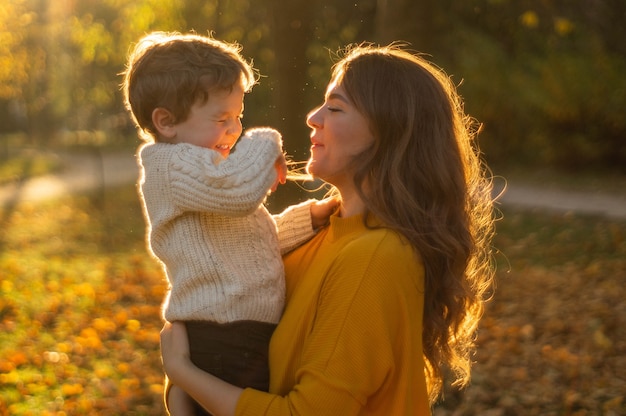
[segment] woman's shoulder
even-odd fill
[[[423,267],[421,258],[407,239],[398,232],[392,229],[384,227],[368,228],[357,234],[337,252],[337,262],[347,265],[355,270],[361,269],[360,273],[363,278],[379,276],[387,276],[391,274],[416,275],[423,275]]]
[[[371,255],[396,257],[401,256],[405,256],[412,253],[413,249],[407,240],[398,232],[390,228],[381,226],[374,228],[366,228],[360,233],[355,235],[353,239],[345,247],[345,251],[362,252],[368,253]]]
[[[424,268],[420,257],[406,239],[397,232],[388,228],[376,228],[364,230],[340,248],[337,253],[324,285],[324,294],[330,298],[337,296],[344,298],[356,297],[378,302],[389,306],[407,297],[418,299],[419,297],[414,295],[423,290]]]

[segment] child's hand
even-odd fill
[[[335,212],[338,207],[340,203],[339,198],[335,197],[330,197],[314,203],[310,207],[312,226],[314,230],[321,228],[327,225],[329,221],[329,217]]]
[[[271,192],[275,192],[279,184],[285,184],[287,175],[287,164],[286,160],[285,155],[281,153],[277,159],[276,159],[274,167],[275,167],[277,173],[277,177],[275,182],[271,188]]]

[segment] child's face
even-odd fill
[[[238,83],[233,87],[232,91],[222,90],[211,92],[206,103],[195,103],[191,109],[188,118],[184,121],[175,125],[175,136],[172,143],[188,143],[217,151],[226,158],[242,132],[241,118],[243,114],[243,106],[244,90],[242,85]]]

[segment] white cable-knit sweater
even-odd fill
[[[289,208],[279,216],[272,217],[263,205],[269,189],[276,179],[274,164],[282,149],[281,137],[277,131],[267,128],[251,129],[240,138],[235,150],[225,159],[217,152],[188,144],[149,143],[140,147],[139,160],[142,169],[141,190],[144,211],[148,224],[148,239],[150,251],[163,263],[170,287],[163,305],[163,316],[167,321],[184,320],[207,320],[221,323],[248,320],[277,323],[284,308],[284,275],[281,254],[293,249],[313,235],[310,213],[310,201]]]

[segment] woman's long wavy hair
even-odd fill
[[[475,334],[485,301],[491,290],[494,272],[491,256],[491,238],[493,234],[493,204],[491,181],[474,139],[478,129],[473,120],[465,114],[462,102],[454,85],[446,74],[420,56],[407,51],[397,44],[381,47],[364,44],[348,48],[333,68],[333,80],[341,84],[356,107],[369,121],[371,131],[376,139],[372,147],[354,160],[355,184],[368,210],[387,226],[403,234],[422,259],[425,267],[425,300],[423,322],[423,345],[430,398],[433,403],[441,393],[446,366],[456,375],[453,385],[463,387],[469,382],[471,359],[475,346]]]

